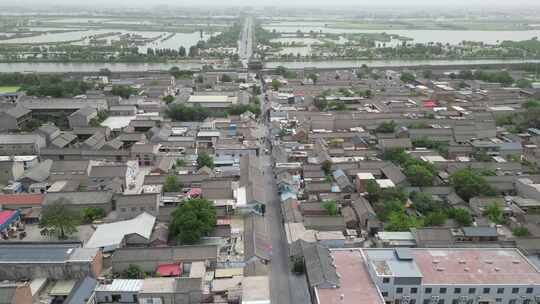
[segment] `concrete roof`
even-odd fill
[[[213,102],[220,103],[230,102],[229,97],[225,95],[221,96],[201,95],[191,95],[188,100],[188,102],[193,103],[199,103],[203,102],[205,103],[209,103]]]
[[[248,277],[245,277],[242,283],[242,304],[270,304],[270,292],[269,281],[267,276],[252,276]]]
[[[62,263],[68,261],[91,261],[97,252],[96,250],[88,250],[83,248],[79,248],[79,244],[0,244],[0,263]]]
[[[217,245],[193,245],[191,246],[159,247],[141,248],[121,248],[115,251],[113,258],[113,264],[127,261],[131,263],[136,263],[140,261],[157,260],[163,261],[165,263],[171,263],[175,261],[194,261],[215,260],[218,254]]]
[[[78,115],[86,117],[95,113],[97,114],[97,110],[94,108],[88,107],[84,107],[79,109],[70,115],[71,116],[78,116]]]
[[[51,168],[51,173],[54,172],[63,172],[67,171],[71,172],[76,171],[87,171],[89,165],[89,161],[87,160],[65,160],[63,161],[54,161]]]
[[[148,278],[143,280],[142,287],[139,293],[171,293],[175,292],[176,288],[176,278]]]
[[[360,250],[338,250],[330,252],[333,257],[337,272],[340,277],[340,285],[336,288],[330,288],[324,289],[316,288],[315,291],[318,296],[320,304],[380,304],[384,303],[377,288],[372,281]]]
[[[73,192],[51,193],[46,193],[45,198],[43,205],[49,205],[53,203],[60,198],[64,198],[74,205],[94,205],[107,204],[111,202],[112,198],[112,193],[104,191],[86,191],[84,192]]]
[[[26,178],[32,180],[32,181],[41,182],[45,181],[49,176],[50,175],[50,171],[53,161],[49,159],[47,159],[32,168],[31,168],[22,175],[18,180],[21,180]]]
[[[424,249],[416,248],[411,250],[412,255],[423,276],[422,280],[423,284],[436,284],[440,285],[453,284],[473,284],[488,285],[503,284],[507,285],[522,284],[540,284],[540,274],[532,264],[515,248],[491,248],[469,249],[464,248]],[[435,268],[434,260],[437,263]]]
[[[148,240],[150,239],[156,219],[157,218],[145,212],[134,218],[129,220],[99,225],[95,232],[85,245],[88,248],[104,248],[104,250],[113,250],[119,247],[124,237],[133,234],[138,235]]]
[[[4,112],[10,116],[14,117],[15,118],[19,118],[31,112],[30,110],[18,105],[14,107],[6,110]]]
[[[60,148],[62,148],[66,146],[75,140],[78,137],[76,135],[70,132],[62,132],[61,134],[56,137],[51,141],[51,145]]]
[[[0,137],[0,144],[22,144],[35,143],[39,140],[40,136],[36,134],[1,134]]]
[[[101,284],[96,287],[96,292],[137,292],[141,290],[144,280],[136,279],[114,279],[111,284]]]

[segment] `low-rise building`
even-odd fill
[[[89,248],[80,248],[80,244],[60,243],[48,243],[19,244],[0,244],[0,280],[26,280],[36,278],[46,278],[58,280],[83,278],[89,276],[96,278],[100,276],[102,269],[102,255],[100,250]]]
[[[439,248],[435,249],[413,248],[389,249],[356,249],[332,250],[330,254],[335,262],[336,270],[339,275],[339,282],[330,287],[314,287],[315,303],[353,303],[357,304],[390,303],[511,303],[536,303],[540,286],[540,273],[533,263],[516,249],[510,248]]]

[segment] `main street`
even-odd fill
[[[299,304],[311,304],[307,283],[304,275],[298,276],[291,273],[289,261],[288,247],[284,228],[280,202],[278,195],[278,191],[273,171],[272,165],[274,161],[271,155],[271,125],[266,118],[266,114],[270,106],[265,97],[265,87],[260,82],[262,94],[259,97],[261,101],[261,118],[260,123],[265,125],[266,139],[264,146],[268,149],[269,153],[261,153],[260,159],[264,174],[266,215],[265,214],[267,229],[272,248],[272,255],[271,262],[269,266],[269,274],[271,298],[272,303],[286,304],[290,303]]]
[[[245,18],[245,19],[238,43],[238,54],[241,62],[244,68],[247,68],[249,61],[252,56],[253,52],[253,42],[254,38],[253,27],[253,18],[249,16]]]

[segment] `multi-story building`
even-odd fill
[[[321,304],[334,303],[374,304],[378,303],[397,304],[525,304],[540,303],[540,273],[534,263],[517,249],[511,248],[439,248],[435,249],[415,248],[386,249],[351,249],[330,251],[339,279],[338,286],[313,286],[314,301]]]

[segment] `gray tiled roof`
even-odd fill
[[[333,262],[333,260],[328,249],[320,245],[306,243],[303,249],[304,259],[306,267],[306,271],[309,283],[312,286],[317,286],[323,284],[328,284],[338,286],[340,285],[340,280]]]
[[[16,106],[5,111],[6,114],[15,118],[19,118],[30,113],[31,111],[28,109],[22,106],[16,105],[18,106]]]
[[[74,205],[94,205],[107,204],[111,202],[112,198],[112,193],[105,191],[89,191],[87,192],[72,192],[50,193],[46,193],[44,202],[43,203],[44,206],[50,205],[56,202],[58,199],[63,198],[67,200]]]

